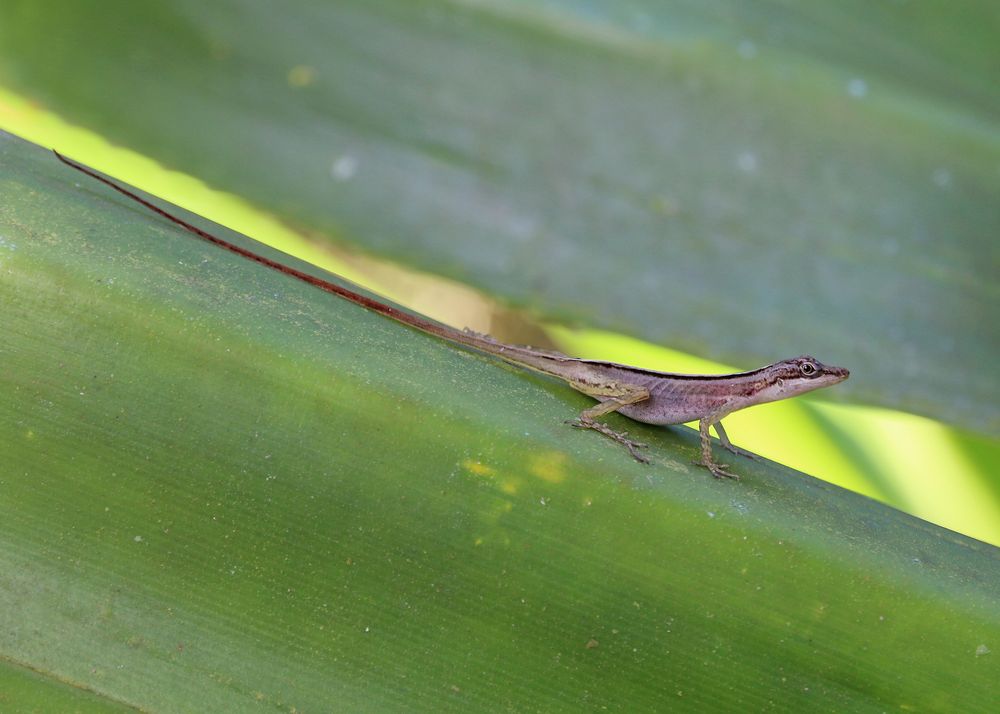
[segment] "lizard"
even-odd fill
[[[501,342],[488,335],[453,328],[398,308],[331,281],[323,279],[264,256],[213,235],[176,216],[92,170],[54,151],[60,161],[104,184],[200,238],[229,251],[307,283],[416,330],[495,357],[506,362],[564,381],[572,388],[598,401],[566,424],[595,431],[624,446],[637,462],[651,463],[641,450],[649,445],[631,439],[627,432],[615,430],[598,418],[617,412],[637,422],[655,425],[673,425],[698,421],[700,438],[700,458],[693,463],[705,467],[714,477],[739,480],[739,476],[713,458],[710,429],[714,428],[723,448],[735,454],[754,459],[756,455],[732,445],[720,420],[734,412],[755,405],[790,398],[844,381],[850,375],[846,368],[827,365],[808,355],[782,360],[751,371],[717,375],[685,374],[656,371],[607,361],[576,358],[561,353]]]

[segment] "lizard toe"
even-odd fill
[[[701,460],[692,461],[693,465],[701,466],[709,470],[712,475],[717,479],[730,479],[736,481],[740,480],[739,475],[727,470],[730,468],[725,464],[718,464],[714,462],[708,462]]]

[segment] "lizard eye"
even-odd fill
[[[809,362],[805,362],[800,365],[799,369],[802,375],[808,377],[814,376],[817,372],[817,367],[813,363]]]

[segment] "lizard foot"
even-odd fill
[[[709,470],[716,479],[728,478],[737,481],[741,480],[738,474],[730,472],[727,464],[719,464],[712,461],[698,460],[691,463],[704,467]]]
[[[600,433],[626,447],[631,455],[636,461],[646,464],[650,463],[649,459],[639,452],[639,449],[648,448],[648,444],[635,441],[629,438],[627,432],[619,432],[612,429],[603,423],[591,420],[578,419],[568,420],[564,422],[576,428],[587,429],[591,429]]]

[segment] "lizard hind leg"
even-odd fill
[[[649,399],[649,391],[643,387],[631,387],[620,396],[616,396],[606,400],[580,413],[579,418],[565,422],[577,428],[593,430],[626,447],[633,458],[638,462],[647,464],[651,461],[638,450],[647,448],[647,444],[632,440],[627,433],[614,430],[606,424],[595,420],[599,417],[615,411],[625,406]]]

